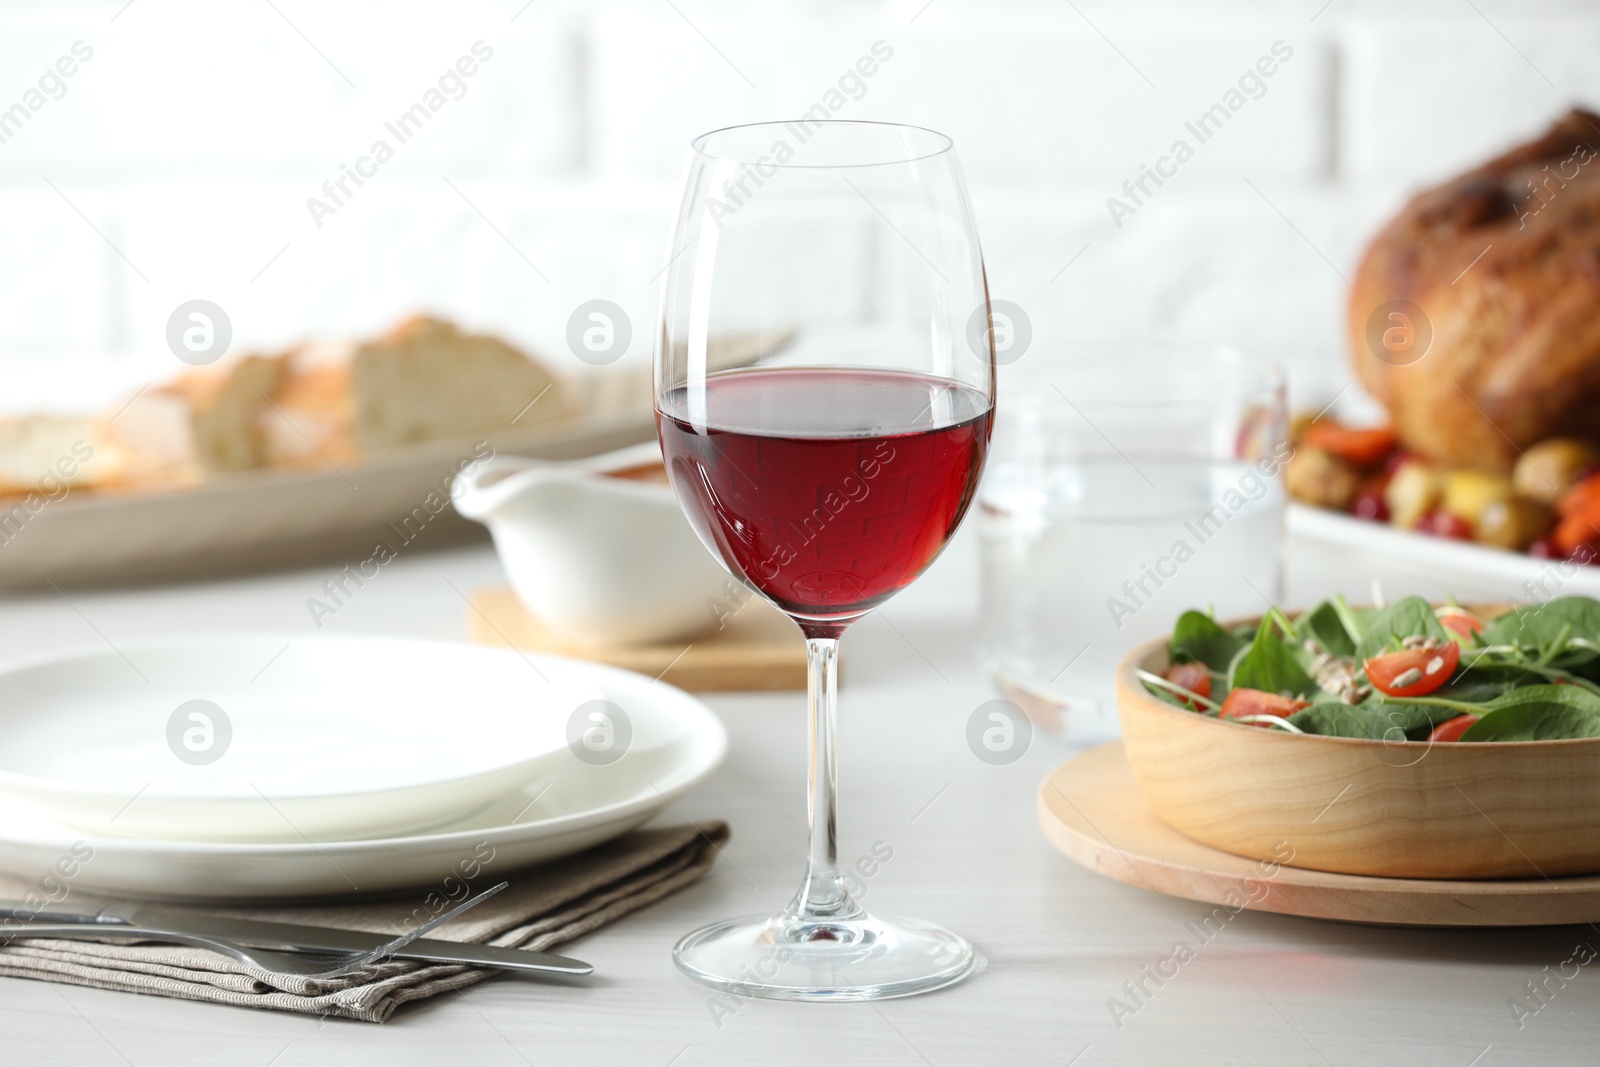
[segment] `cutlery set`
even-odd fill
[[[492,968],[548,976],[580,977],[592,973],[590,964],[559,955],[518,949],[419,937],[389,938],[370,932],[206,915],[136,903],[116,904],[97,909],[58,906],[41,913],[16,901],[0,902],[0,928],[7,937],[167,942],[214,950],[245,964],[273,972],[313,978],[345,975],[358,966],[388,958]],[[431,922],[425,930],[465,910],[459,907]]]

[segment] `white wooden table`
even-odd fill
[[[569,947],[597,968],[592,985],[570,989],[502,978],[410,1009],[382,1027],[15,980],[0,980],[0,1063],[176,1065],[425,1064],[736,1064],[810,1062],[909,1064],[1150,1063],[1469,1065],[1595,1063],[1600,1050],[1600,971],[1548,983],[1547,1004],[1519,1027],[1512,1007],[1586,943],[1600,949],[1600,928],[1478,932],[1380,929],[1242,912],[1208,944],[1199,945],[1186,925],[1211,909],[1108,881],[1079,868],[1047,846],[1035,826],[1034,791],[1047,770],[1073,751],[1063,742],[1037,739],[1024,759],[1005,768],[983,764],[965,748],[964,725],[974,706],[994,697],[974,654],[975,541],[969,528],[921,583],[847,634],[843,672],[841,856],[848,860],[884,840],[895,853],[868,885],[869,907],[939,920],[973,939],[988,959],[986,972],[948,991],[873,1005],[796,1005],[747,1000],[731,1015],[673,969],[668,951],[679,934],[712,919],[779,908],[794,889],[804,851],[804,724],[797,694],[710,696],[732,733],[731,755],[718,776],[679,804],[689,817],[729,819],[735,834],[716,870],[692,889]],[[313,630],[305,605],[334,567],[214,583],[0,600],[0,656],[194,630]],[[461,637],[464,606],[457,592],[501,577],[487,546],[400,558],[327,622],[328,630]],[[1287,600],[1294,605],[1339,589],[1358,596],[1368,590],[1372,569],[1305,545],[1292,545]],[[1196,955],[1118,1026],[1107,1003],[1183,939]],[[1386,593],[1444,593],[1401,574],[1381,573]]]

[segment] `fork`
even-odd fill
[[[53,938],[73,940],[95,940],[112,939],[166,942],[213,950],[244,964],[265,971],[308,977],[329,976],[343,972],[344,957],[323,958],[297,956],[239,944],[231,941],[184,931],[110,923],[30,923],[26,928],[0,941],[4,943],[23,938]]]

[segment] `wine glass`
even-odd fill
[[[928,923],[869,916],[850,895],[838,861],[836,835],[835,659],[842,631],[920,575],[942,551],[973,499],[989,445],[995,389],[994,349],[985,271],[965,187],[950,138],[930,130],[890,123],[802,119],[725,128],[692,141],[663,283],[654,381],[657,424],[670,482],[700,539],[730,572],[795,620],[806,639],[808,659],[810,851],[801,887],[783,913],[723,921],[687,935],[674,949],[679,968],[708,985],[745,995],[798,1000],[862,1000],[905,995],[948,985],[971,973],[978,959],[965,939]]]

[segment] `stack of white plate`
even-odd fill
[[[0,870],[28,879],[51,879],[85,891],[196,900],[267,899],[369,893],[503,871],[580,850],[634,829],[712,772],[726,751],[726,731],[705,705],[675,688],[629,672],[566,659],[452,643],[392,638],[251,636],[167,640],[58,656],[0,668]]]

